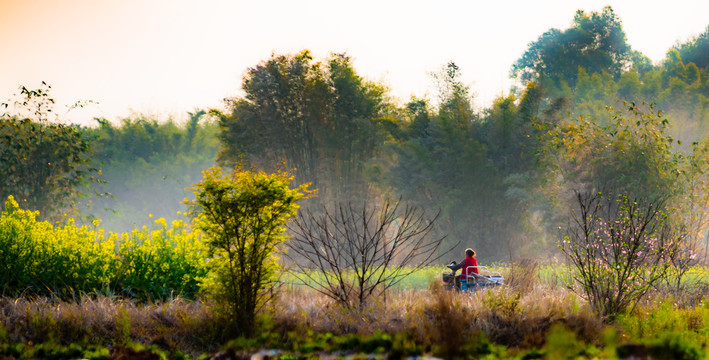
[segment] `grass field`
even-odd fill
[[[704,288],[692,288],[693,296],[676,296],[669,292],[654,291],[633,311],[608,322],[596,316],[583,299],[561,284],[560,265],[497,265],[508,281],[508,285],[469,294],[442,290],[439,277],[446,267],[435,266],[418,271],[384,295],[376,297],[363,308],[346,309],[308,287],[286,286],[280,289],[271,303],[260,312],[260,334],[253,338],[236,338],[229,334],[229,321],[221,317],[210,302],[177,298],[156,302],[140,302],[102,295],[84,296],[68,302],[59,298],[0,298],[0,355],[4,358],[127,358],[142,356],[176,359],[208,357],[218,354],[224,358],[237,358],[272,348],[272,358],[288,359],[330,357],[334,354],[377,354],[381,357],[397,358],[427,354],[447,359],[463,358],[510,359],[552,358],[557,359],[612,359],[636,356],[671,359],[704,359],[709,345],[709,303],[704,302]],[[707,279],[707,267],[691,268],[689,279],[694,282]]]

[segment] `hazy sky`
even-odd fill
[[[66,0],[0,0],[0,102],[10,98],[21,84],[34,89],[44,80],[53,86],[52,92],[60,107],[78,100],[95,100],[99,105],[71,114],[71,118],[85,122],[94,115],[114,120],[134,112],[179,116],[198,107],[220,106],[222,98],[240,94],[241,76],[247,68],[275,53],[294,53],[308,47],[318,59],[332,52],[346,52],[353,57],[356,70],[366,78],[382,81],[392,89],[392,95],[406,102],[410,95],[435,97],[429,74],[453,59],[461,68],[466,81],[477,95],[477,106],[487,106],[495,96],[508,91],[511,83],[508,77],[510,66],[525,51],[528,44],[550,28],[568,29],[576,10],[599,11],[606,5],[611,5],[622,21],[630,45],[658,62],[675,42],[703,32],[709,23],[709,0],[576,1],[524,0],[411,1],[363,0],[353,1],[315,0],[308,1]]]

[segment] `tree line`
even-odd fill
[[[609,6],[600,12],[577,12],[567,30],[550,29],[533,42],[513,65],[510,74],[519,84],[509,94],[499,96],[487,109],[474,108],[471,88],[461,80],[462,70],[453,62],[444,65],[433,76],[438,99],[412,98],[402,104],[390,97],[384,84],[370,81],[356,71],[348,54],[335,54],[317,60],[306,50],[296,54],[275,54],[246,71],[241,85],[245,95],[228,100],[226,110],[196,110],[184,126],[161,122],[139,115],[122,120],[120,127],[100,118],[96,129],[61,125],[62,130],[76,132],[91,149],[76,149],[81,156],[91,153],[91,161],[75,161],[59,179],[79,175],[83,181],[68,188],[112,193],[115,198],[94,199],[94,208],[112,208],[130,220],[116,222],[116,226],[141,225],[131,214],[153,212],[163,216],[172,216],[187,193],[183,189],[200,180],[199,172],[216,162],[224,166],[240,165],[265,171],[292,170],[297,185],[309,183],[318,196],[305,200],[305,206],[376,202],[399,197],[408,205],[441,211],[434,232],[463,248],[473,246],[488,260],[542,255],[555,246],[555,229],[573,202],[573,190],[598,191],[651,200],[661,198],[676,211],[675,218],[693,226],[696,239],[703,238],[706,184],[706,128],[709,117],[709,66],[706,55],[709,44],[709,30],[671,48],[662,62],[656,65],[627,43],[621,21]],[[11,130],[8,126],[26,120],[46,130],[61,126],[40,120],[32,112],[3,114],[3,131],[33,136],[33,129]],[[42,165],[45,160],[32,143],[19,146],[15,135],[0,138],[3,155],[22,148]],[[30,193],[21,175],[5,175],[0,194]],[[48,218],[75,206],[55,201],[36,206]],[[42,192],[56,193],[68,187],[41,183]],[[96,187],[99,178],[110,184]],[[80,199],[66,193],[62,199]],[[151,189],[136,193],[135,188]]]

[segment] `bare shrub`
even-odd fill
[[[313,213],[310,209],[300,212],[296,220],[289,225],[291,238],[287,244],[289,251],[284,255],[295,263],[296,271],[292,274],[305,285],[336,301],[347,308],[357,307],[361,309],[369,299],[380,295],[412,273],[435,262],[451,249],[439,254],[439,249],[443,239],[428,237],[438,216],[428,219],[422,211],[410,206],[402,206],[400,200],[393,203],[385,201],[381,207],[371,207],[366,204],[359,208],[350,203],[333,209],[324,207],[321,214]]]

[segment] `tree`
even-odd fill
[[[562,122],[551,128],[545,136],[545,148],[541,150],[545,155],[545,160],[550,167],[549,177],[562,180],[563,184],[556,184],[575,190],[599,191],[603,190],[610,195],[623,194],[631,198],[657,198],[664,194],[672,200],[683,191],[683,184],[680,177],[682,162],[682,154],[673,151],[674,140],[669,134],[669,122],[660,111],[656,111],[652,105],[643,104],[625,103],[625,109],[609,108],[611,119],[607,125],[601,125],[584,118]]]
[[[668,276],[673,266],[683,254],[680,250],[687,233],[673,225],[663,210],[663,199],[649,199],[633,201],[622,195],[617,197],[607,196],[601,193],[587,193],[575,192],[577,208],[571,213],[568,225],[563,231],[563,237],[558,245],[576,271],[573,278],[580,287],[580,291],[599,315],[611,319],[629,308],[633,308],[650,289]],[[693,257],[690,251],[686,256]]]
[[[580,10],[576,12],[571,27],[566,30],[551,29],[543,34],[534,42],[530,43],[527,51],[513,64],[511,75],[524,83],[531,81],[539,81],[560,88],[564,85],[575,87],[578,69],[582,68],[590,74],[607,72],[617,79],[621,75],[621,71],[629,65],[632,54],[622,27],[621,21],[610,7],[605,7],[601,13],[593,12],[588,14]]]
[[[574,206],[561,199],[556,213],[564,214],[574,207],[590,207],[592,203],[603,202],[588,194],[602,192],[605,200],[626,199],[612,208],[604,204],[609,209],[627,208],[614,215],[606,210],[605,221],[626,221],[616,216],[629,216],[628,211],[637,209],[641,212],[652,210],[661,213],[662,223],[674,229],[675,237],[681,233],[681,244],[671,249],[672,256],[662,258],[672,265],[673,290],[681,290],[683,277],[691,263],[695,262],[697,246],[704,236],[707,225],[706,207],[707,201],[707,145],[705,141],[693,144],[689,153],[681,148],[681,141],[676,141],[669,133],[671,122],[651,105],[627,102],[624,109],[610,109],[611,118],[608,124],[601,125],[583,118],[562,122],[551,128],[546,137],[546,147],[542,149],[549,166],[548,179],[553,193],[565,195],[573,192],[577,193]],[[647,221],[655,221],[659,215],[653,214]],[[615,241],[611,237],[602,241]],[[635,219],[645,220],[635,214]]]
[[[405,110],[404,136],[387,148],[393,153],[390,165],[384,170],[381,183],[386,190],[405,199],[406,203],[422,208],[432,208],[442,210],[435,230],[449,235],[447,239],[462,240],[461,252],[467,247],[475,247],[479,254],[489,259],[508,259],[541,248],[536,240],[530,235],[528,221],[535,191],[537,163],[536,154],[540,146],[539,139],[547,123],[554,124],[560,112],[565,109],[565,102],[560,100],[548,104],[543,101],[543,89],[539,84],[529,82],[520,100],[511,95],[497,99],[492,107],[479,116],[473,109],[469,89],[461,80],[461,69],[453,63],[449,63],[433,76],[440,90],[440,105],[436,108],[431,107],[423,100],[413,98]]]
[[[686,64],[693,63],[700,69],[706,69],[709,65],[709,27],[708,25],[703,33],[693,37],[683,43],[676,44],[673,48],[677,49],[682,59]]]
[[[427,106],[415,98],[408,106],[414,120],[412,130],[417,131],[404,141],[394,144],[390,149],[395,152],[394,161],[383,178],[385,187],[411,205],[421,208],[441,209],[441,213],[436,230],[440,234],[449,234],[452,239],[469,239],[473,237],[476,246],[484,246],[486,234],[477,227],[478,222],[484,222],[490,213],[484,214],[481,208],[487,194],[494,196],[485,183],[496,171],[486,160],[486,149],[475,136],[479,123],[479,117],[473,110],[469,89],[461,80],[461,70],[456,64],[451,62],[442,67],[433,77],[440,91],[439,105],[434,114],[428,115]],[[472,237],[472,228],[476,228],[478,232]]]
[[[680,250],[687,253],[691,250],[700,248],[699,243],[704,240],[704,252],[701,258],[706,262],[709,258],[709,239],[706,235],[709,227],[709,140],[692,144],[691,154],[687,156],[681,170],[683,177],[684,190],[681,196],[678,210],[687,230],[686,248]],[[684,284],[680,283],[682,276],[693,262],[686,262],[674,264],[678,274],[675,288],[681,290]],[[681,260],[689,259],[688,255],[679,259]]]
[[[376,154],[383,139],[381,122],[385,114],[385,90],[382,86],[365,81],[355,71],[348,56],[334,53],[329,59],[316,62],[307,50],[295,55],[275,55],[248,70],[241,84],[246,96],[230,100],[230,113],[214,112],[220,120],[222,150],[219,154],[219,160],[223,165],[244,160],[257,168],[270,171],[277,168],[285,161],[288,167],[293,168],[297,183],[312,183],[319,191],[319,199],[326,201],[342,198],[367,196],[367,185],[364,173],[366,163]]]
[[[204,171],[204,179],[194,187],[196,200],[190,202],[196,215],[196,225],[205,232],[212,257],[209,263],[216,279],[211,285],[212,295],[224,306],[227,313],[231,316],[237,333],[244,335],[253,335],[257,310],[267,302],[268,296],[266,290],[272,286],[278,271],[275,255],[279,245],[285,241],[284,226],[289,218],[295,215],[298,206],[297,201],[303,198],[307,192],[307,184],[292,189],[288,186],[294,178],[286,172],[277,172],[269,175],[263,172],[256,172],[237,167],[229,174],[224,174],[218,166]]]
[[[317,215],[309,209],[299,214],[295,222],[288,227],[293,236],[289,241],[286,256],[293,261],[298,271],[293,273],[304,284],[329,297],[346,307],[362,309],[370,298],[383,293],[412,273],[435,262],[449,251],[439,252],[443,238],[428,237],[438,216],[428,219],[425,214],[414,207],[401,205],[401,201],[392,202],[386,201],[378,208],[365,205],[360,208],[350,203],[342,204],[335,208],[325,208]]]
[[[0,118],[0,198],[5,199],[11,195],[25,208],[39,211],[43,219],[58,220],[64,211],[77,215],[77,206],[80,200],[89,194],[91,183],[102,183],[97,176],[101,172],[92,165],[93,150],[91,140],[78,127],[50,121],[49,116],[53,111],[54,100],[49,95],[50,86],[43,83],[42,87],[34,91],[21,86],[20,99],[14,102],[15,113],[3,113]],[[5,108],[9,108],[9,104],[3,104]]]

